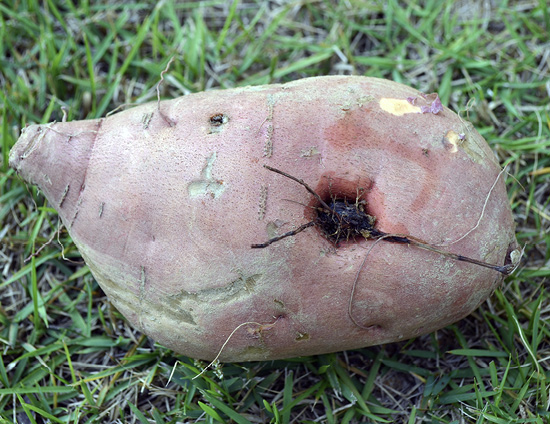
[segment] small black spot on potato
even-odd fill
[[[228,116],[224,114],[214,114],[216,115],[212,115],[209,119],[211,125],[214,126],[220,126],[228,122],[229,120]]]

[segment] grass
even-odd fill
[[[430,0],[256,1],[117,2],[8,0],[0,3],[0,101],[2,105],[0,154],[0,345],[0,423],[184,423],[199,422],[264,423],[547,423],[550,419],[550,308],[548,282],[550,275],[550,10],[545,0],[443,1]],[[35,188],[24,185],[7,165],[8,152],[26,123],[62,120],[61,106],[67,108],[69,120],[99,117],[125,103],[140,103],[156,98],[155,86],[170,57],[175,58],[161,91],[165,98],[213,88],[288,81],[313,75],[352,74],[390,78],[428,92],[438,91],[442,102],[469,119],[488,141],[503,165],[508,164],[507,186],[516,221],[518,241],[526,247],[523,264],[485,304],[466,319],[432,334],[402,343],[284,361],[219,365],[193,380],[206,364],[170,352],[133,330],[108,302],[64,230],[48,244],[58,227],[57,215]]]

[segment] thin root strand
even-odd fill
[[[214,359],[198,374],[192,378],[192,380],[196,379],[202,375],[217,362],[222,352],[232,337],[238,330],[244,326],[249,325],[254,325],[258,326],[257,332],[266,330],[271,328],[278,322],[281,317],[280,316],[275,318],[275,322],[264,324],[257,322],[252,321],[240,323],[228,336],[218,352],[218,353]]]
[[[279,236],[272,238],[265,242],[260,244],[253,244],[252,243],[251,248],[264,248],[268,246],[273,243],[290,236],[293,236],[310,227],[314,225],[315,225],[315,221],[312,221],[302,225],[296,229],[288,232]]]
[[[174,60],[174,57],[171,57],[167,64],[165,68],[160,74],[160,80],[157,85],[156,87],[157,97],[157,108],[158,112],[165,122],[171,127],[172,127],[176,124],[162,112],[160,106],[161,101],[160,98],[160,87],[161,85],[164,81],[164,74],[168,72],[170,66]]]

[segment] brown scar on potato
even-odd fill
[[[58,206],[61,207],[66,198],[70,188],[70,184],[67,184],[63,192]]]
[[[69,222],[68,228],[71,229],[75,222],[80,210],[83,200],[83,193],[85,188],[84,183],[81,187],[80,193],[75,207],[75,211],[72,218],[70,224]]]
[[[264,144],[264,149],[263,156],[269,158],[273,155],[273,135],[274,131],[273,122],[274,107],[275,101],[273,95],[267,95],[268,116],[264,120],[260,126],[258,132],[260,131],[262,126],[267,122],[266,134],[266,138]]]
[[[143,265],[140,267],[140,271],[139,294],[139,309],[138,316],[140,328],[145,329],[143,322],[142,316],[144,311],[143,303],[146,298],[146,274],[145,267]]]
[[[154,114],[154,112],[149,112],[151,113],[145,113],[142,115],[142,119],[141,121],[143,125],[143,128],[144,130],[148,129],[150,123]]]
[[[320,152],[316,146],[312,146],[306,149],[302,149],[300,152],[300,157],[306,157],[308,158],[320,154]]]
[[[286,308],[286,307],[283,301],[278,299],[274,299],[273,301],[277,306],[278,307],[282,309]]]
[[[213,301],[221,303],[230,303],[249,296],[254,292],[259,281],[263,278],[263,274],[259,273],[253,274],[244,274],[241,270],[236,270],[238,276],[221,286],[210,288],[205,288],[194,291],[188,291],[182,290],[178,295],[179,299],[190,299],[195,303],[207,303]]]
[[[258,212],[258,220],[263,220],[265,215],[267,199],[268,191],[267,185],[262,184],[260,187],[259,209]]]
[[[309,334],[307,333],[297,332],[296,334],[295,341],[300,342],[304,341],[308,341],[310,338]]]
[[[79,213],[82,204],[85,191],[86,187],[87,173],[87,168],[84,173],[79,193],[77,202],[75,206],[75,210],[72,218],[67,228],[71,229]],[[94,138],[90,150],[90,157],[92,157],[94,150],[95,144],[97,140],[98,135],[106,118],[100,118],[97,124],[97,128],[94,132]],[[68,135],[69,140],[77,135]],[[51,127],[50,130],[55,131]]]

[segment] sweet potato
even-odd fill
[[[10,163],[24,179],[39,186],[60,216],[97,281],[123,315],[142,332],[175,351],[197,358],[212,359],[221,351],[220,361],[262,360],[323,353],[397,341],[433,331],[463,317],[479,306],[504,278],[497,271],[409,245],[364,237],[332,239],[323,229],[318,216],[323,205],[303,185],[261,166],[267,164],[304,181],[326,204],[337,198],[374,218],[373,227],[384,233],[409,235],[449,252],[502,266],[510,262],[510,252],[516,248],[513,220],[498,162],[485,141],[471,125],[440,104],[437,96],[426,96],[409,87],[382,79],[337,76],[310,78],[284,84],[206,92],[133,108],[102,119],[28,126],[10,154]],[[309,223],[312,227],[258,250],[250,247]]]

